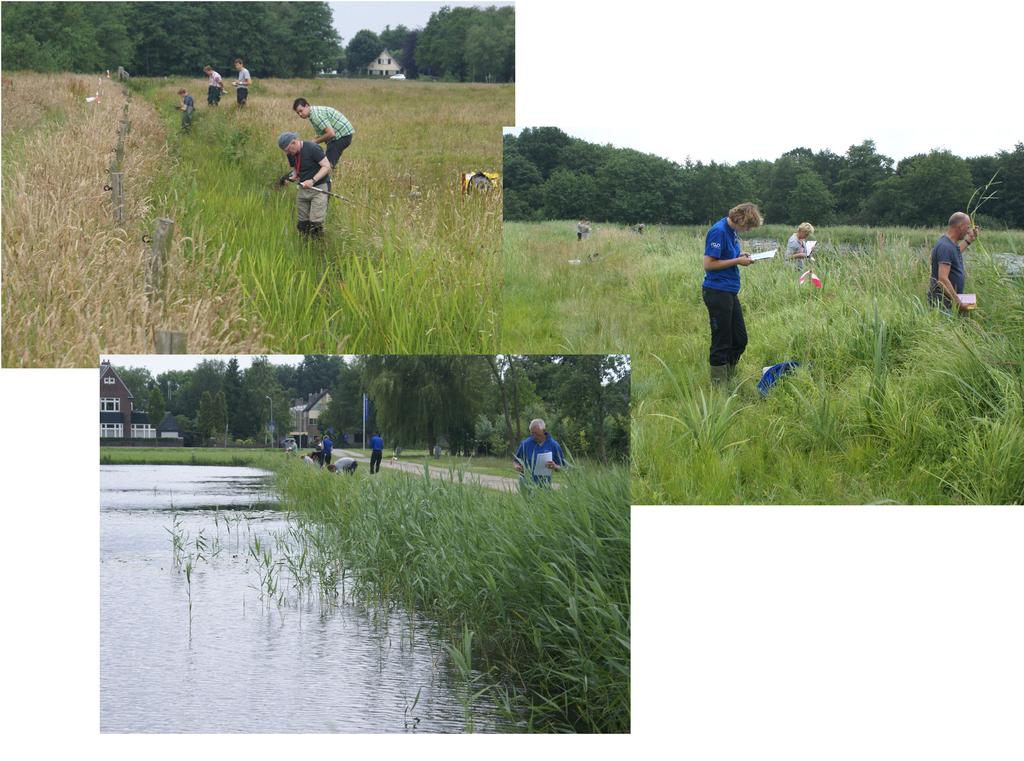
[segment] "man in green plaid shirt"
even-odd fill
[[[311,106],[305,98],[296,98],[293,104],[293,109],[301,118],[309,120],[316,134],[315,143],[325,143],[324,149],[332,168],[336,166],[344,150],[351,144],[354,132],[353,126],[345,116],[334,108],[323,106]]]

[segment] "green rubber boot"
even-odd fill
[[[729,378],[729,365],[711,365],[710,370],[712,385],[719,388],[724,388],[727,386]]]

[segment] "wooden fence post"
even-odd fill
[[[174,220],[159,217],[155,222],[155,229],[151,245],[149,275],[149,287],[148,291],[151,299],[163,293],[165,285],[165,267],[167,258],[169,254],[174,232]]]
[[[115,219],[119,222],[124,221],[123,173],[119,171],[111,172],[111,183],[112,201]]]
[[[186,333],[182,332],[162,330],[155,330],[155,353],[160,354],[187,354],[187,338]]]

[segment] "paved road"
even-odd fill
[[[518,479],[514,477],[509,478],[492,475],[467,472],[462,473],[464,482],[474,483],[500,491],[516,491],[518,487]],[[396,461],[386,456],[382,461],[381,467],[401,470],[412,473],[421,474],[423,470],[423,465],[418,463],[405,461]],[[336,461],[339,456],[349,456],[368,466],[369,456],[357,450],[347,450],[335,448],[332,457],[332,461]],[[453,473],[446,468],[435,466],[429,466],[430,476],[434,478],[451,480]]]

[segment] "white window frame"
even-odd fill
[[[120,398],[116,397],[101,397],[100,402],[101,402],[100,409],[101,412],[121,412],[120,402]],[[112,407],[108,408],[107,404],[109,401],[114,403]]]
[[[142,438],[140,439],[156,438],[156,430],[150,423],[140,424],[135,424],[133,423],[131,427],[131,438]]]
[[[123,424],[121,423],[114,424],[110,423],[100,423],[100,438],[123,438]]]
[[[103,380],[104,384],[115,384],[115,379],[111,376],[107,375],[109,376],[104,376]]]

